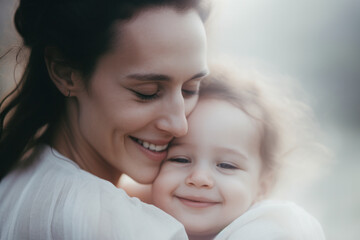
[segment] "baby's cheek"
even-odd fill
[[[156,186],[156,187],[153,186],[152,195],[152,201],[154,205],[163,210],[166,211],[166,196],[162,190],[162,188],[157,185]]]
[[[161,170],[159,174],[153,183],[152,186],[152,199],[155,206],[161,207],[157,205],[161,205],[161,200],[165,198],[165,194],[167,186],[165,185],[163,180],[164,180]]]
[[[170,211],[172,204],[173,199],[174,201],[174,195],[181,184],[181,180],[182,176],[181,171],[173,168],[171,164],[166,164],[166,161],[162,166],[160,171],[152,186],[152,198],[154,205],[166,211]]]

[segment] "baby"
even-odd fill
[[[248,80],[239,78],[237,74],[217,66],[212,69],[212,74],[205,79],[201,87],[198,105],[188,119],[189,128],[187,136],[175,139],[170,146],[167,158],[163,163],[158,176],[152,186],[150,202],[176,218],[184,225],[190,240],[206,239],[287,240],[320,240],[325,239],[322,229],[318,221],[303,209],[291,202],[265,200],[273,187],[283,160],[280,156],[287,150],[283,142],[289,133],[284,126],[287,113],[284,106],[290,102],[283,99],[273,99],[280,96],[268,97],[270,90],[261,81],[254,78]]]

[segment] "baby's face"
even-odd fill
[[[212,99],[202,99],[189,118],[189,131],[186,136],[176,139],[169,150],[168,157],[164,163],[159,174],[154,183],[152,195],[154,204],[170,214],[183,223],[189,235],[205,235],[217,233],[247,210],[254,202],[262,190],[260,186],[261,160],[259,155],[260,129],[251,118],[238,108],[225,101]]]

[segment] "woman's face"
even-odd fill
[[[206,38],[203,24],[196,11],[178,12],[170,8],[151,8],[142,12],[130,21],[123,24],[115,25],[115,29],[121,33],[115,39],[113,50],[101,57],[89,82],[89,86],[76,94],[78,102],[77,109],[77,124],[79,132],[76,142],[82,150],[88,153],[84,165],[92,166],[92,172],[96,175],[107,174],[115,176],[125,173],[137,181],[143,183],[152,182],[158,172],[160,163],[166,156],[168,143],[175,137],[183,136],[187,131],[187,122],[186,117],[196,105],[198,98],[197,94],[201,79],[207,74],[206,51]]]

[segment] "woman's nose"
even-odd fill
[[[214,181],[212,176],[209,170],[203,169],[194,169],[187,177],[185,180],[186,185],[195,187],[200,188],[207,188],[209,189],[213,187],[214,185]]]
[[[188,125],[186,117],[185,103],[182,94],[179,94],[163,104],[163,109],[160,109],[161,115],[157,122],[157,128],[161,130],[169,133],[175,137],[179,137],[183,136],[187,133],[188,129]]]

